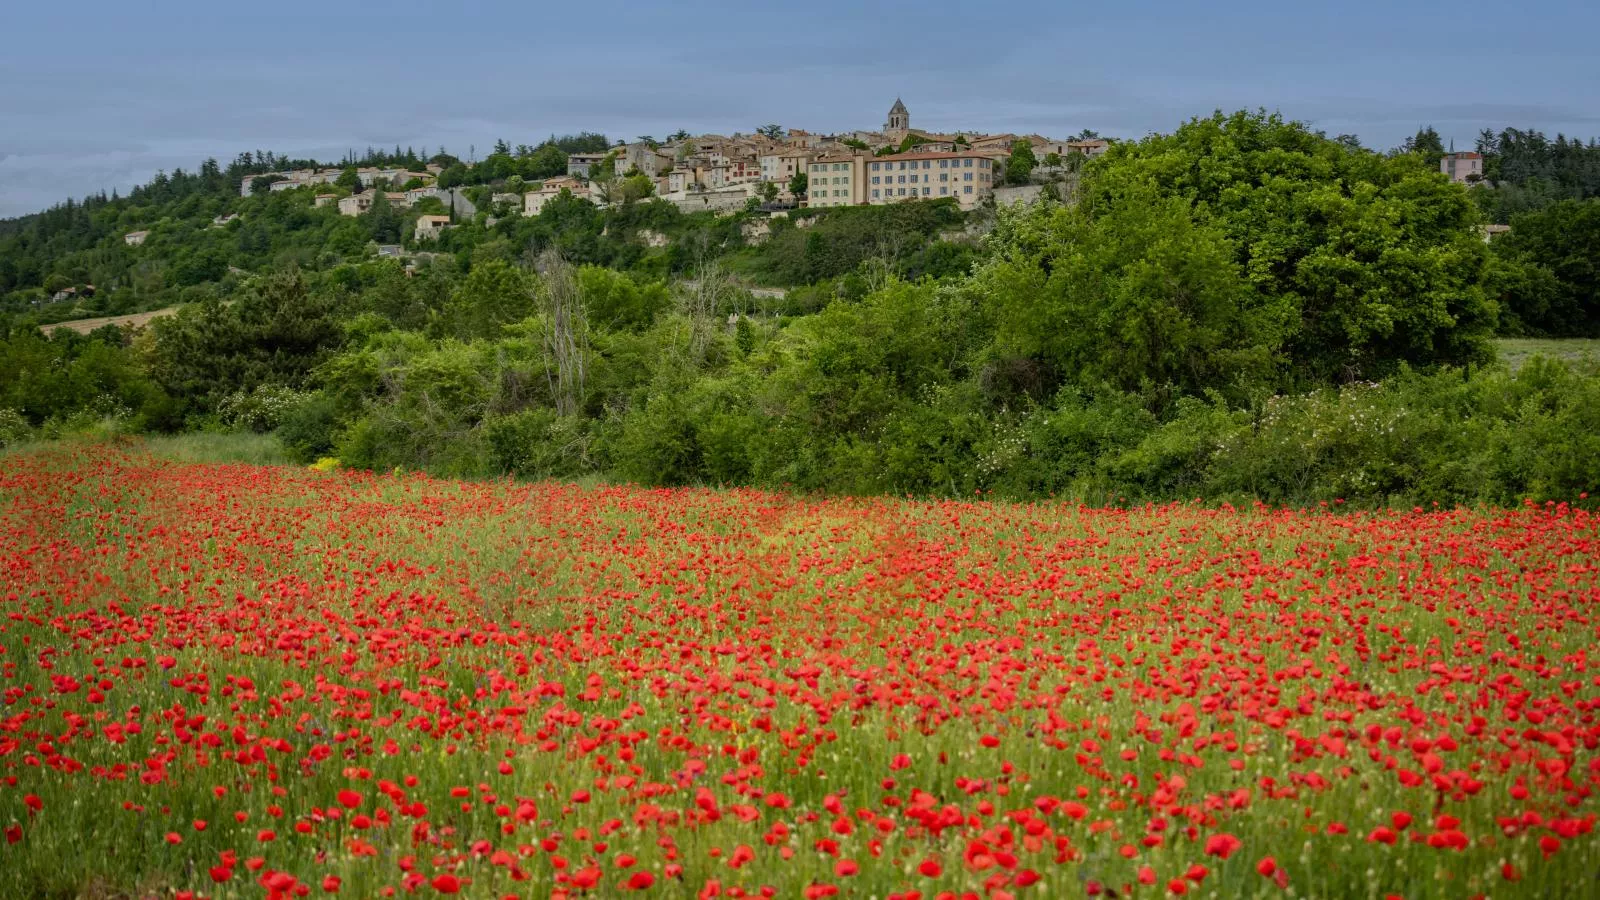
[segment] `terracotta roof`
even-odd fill
[[[936,159],[969,158],[977,157],[990,158],[991,153],[982,151],[947,152],[910,152],[886,155],[881,157],[876,157],[871,161],[890,161]]]

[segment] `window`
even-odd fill
[[[968,182],[972,181],[972,173],[963,173],[963,180]]]
[[[907,190],[903,187],[898,189],[899,196],[905,196]]]
[[[964,160],[963,161],[963,166],[970,169],[973,165],[973,160],[969,158]]]
[[[931,160],[924,160],[922,163],[922,169],[929,169],[933,166]]]
[[[880,184],[880,176],[874,175],[871,179],[871,184]]]
[[[880,163],[874,161],[871,165],[871,170],[876,171],[879,169]]]
[[[972,186],[968,185],[963,188],[963,193],[968,194],[972,194],[973,190]]]
[[[901,174],[898,178],[898,183],[903,184],[906,182],[906,176]]]
[[[940,173],[940,182],[947,182],[949,179],[948,173]]]
[[[939,162],[939,168],[948,168],[948,160],[941,159]]]
[[[899,169],[903,171],[906,169],[906,161],[899,161]]]
[[[875,187],[872,191],[872,197],[876,199],[880,196],[880,190]]]
[[[949,188],[945,186],[941,186],[939,190],[941,196],[947,196],[949,192]]]
[[[987,159],[979,160],[979,168],[988,168],[991,161]]]
[[[931,187],[922,187],[922,196],[929,196],[931,193]]]

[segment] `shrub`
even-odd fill
[[[0,408],[0,448],[10,446],[26,440],[31,436],[32,430],[24,416],[15,409],[7,408]]]
[[[297,391],[282,385],[263,384],[250,391],[236,391],[222,398],[217,411],[219,419],[227,426],[263,433],[276,429],[299,408],[307,404],[312,395],[308,392]]]
[[[562,416],[549,408],[530,408],[505,416],[492,417],[485,422],[484,431],[493,466],[498,471],[536,479],[569,477],[592,472],[596,466],[592,451],[593,440],[585,419],[577,416]]]

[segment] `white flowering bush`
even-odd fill
[[[260,385],[251,391],[237,391],[223,398],[218,407],[218,414],[223,423],[234,428],[247,429],[260,433],[271,431],[281,425],[288,415],[309,400],[312,395],[308,392],[296,391],[282,385]]]
[[[0,408],[0,447],[10,446],[25,440],[31,436],[32,431],[25,417],[15,409],[7,408]]]

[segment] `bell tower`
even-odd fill
[[[883,131],[887,133],[894,133],[903,134],[909,130],[909,113],[902,100],[897,98],[890,110]]]

